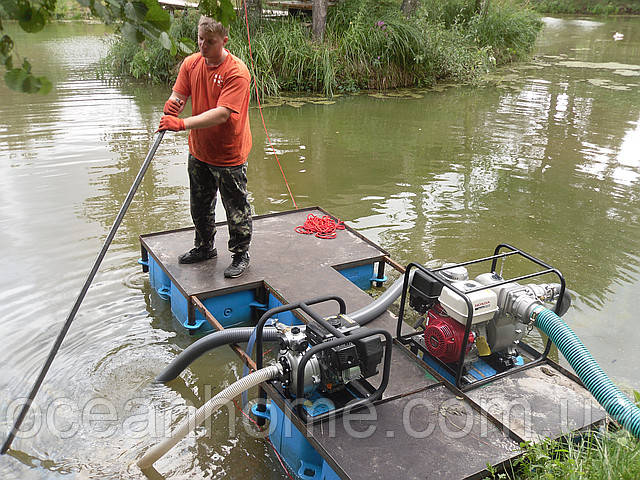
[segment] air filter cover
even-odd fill
[[[498,309],[497,304],[497,295],[492,289],[485,289],[479,291],[468,293],[467,295],[473,306],[473,311],[472,324],[489,321]],[[447,314],[462,324],[466,324],[468,311],[467,305],[464,298],[456,293],[448,287],[444,287],[439,299]],[[464,293],[482,286],[481,284],[473,280],[453,282],[452,286]]]

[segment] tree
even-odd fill
[[[17,20],[19,25],[25,32],[34,33],[43,29],[53,16],[56,0],[3,0],[0,9],[0,60],[6,71],[4,77],[5,83],[12,89],[28,93],[48,93],[53,86],[46,77],[34,75],[30,62],[25,58],[19,63],[18,51],[13,40],[5,31],[3,21],[10,20]],[[175,54],[179,50],[191,53],[190,43],[176,38],[171,38],[168,32],[171,24],[170,15],[159,5],[158,0],[76,0],[82,5],[89,8],[93,14],[107,24],[115,24],[122,34],[140,43],[146,38],[158,39],[163,46]],[[204,14],[215,18],[227,26],[235,16],[235,10],[231,0],[200,0],[199,10]],[[252,3],[260,4],[260,0],[252,0]]]
[[[314,41],[321,42],[323,39],[326,27],[326,18],[327,14],[328,0],[313,0],[312,9],[312,33]]]
[[[256,19],[262,17],[262,0],[243,0],[243,3],[246,3],[246,6],[250,19]]]
[[[415,12],[419,4],[419,0],[402,0],[401,9],[403,13],[406,17],[408,17],[412,16]]]

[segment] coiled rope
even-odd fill
[[[337,230],[344,230],[345,228],[344,223],[338,219],[337,220],[327,215],[320,217],[313,214],[309,214],[306,219],[303,225],[295,227],[295,231],[301,234],[314,235],[318,238],[325,239],[332,239],[337,237]]]

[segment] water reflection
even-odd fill
[[[304,202],[324,205],[385,246],[401,262],[419,260],[432,263],[483,256],[504,240],[530,251],[558,266],[565,274],[576,297],[574,314],[568,313],[581,335],[605,335],[609,316],[622,318],[628,315],[616,301],[621,285],[638,286],[638,182],[640,150],[637,139],[640,85],[628,72],[636,72],[640,63],[640,43],[634,29],[638,19],[617,19],[604,22],[559,20],[550,23],[540,43],[539,55],[531,64],[506,68],[496,86],[481,90],[459,88],[413,101],[389,98],[372,101],[358,97],[341,100],[332,108],[332,121],[327,125],[324,109],[309,105],[305,107],[309,125],[300,122],[303,109],[269,111],[268,124],[282,137],[291,139],[283,153],[294,192],[312,192]],[[268,198],[287,198],[276,170],[256,194],[257,201],[269,187]],[[305,172],[292,173],[296,160],[295,144],[305,145]],[[624,46],[610,39],[610,31],[627,30]],[[630,382],[634,375],[619,363],[611,368]],[[619,355],[598,341],[605,359]],[[619,331],[633,335],[631,325],[618,322]],[[628,351],[625,363],[640,360]],[[295,124],[295,136],[286,131]],[[575,24],[589,32],[575,31]]]
[[[485,256],[500,242],[512,243],[556,265],[564,273],[576,299],[567,320],[615,380],[638,386],[639,352],[619,340],[638,343],[634,315],[640,283],[639,229],[640,121],[640,79],[640,20],[617,18],[602,21],[547,19],[536,57],[528,64],[507,67],[483,88],[449,87],[409,94],[341,97],[331,104],[297,98],[264,112],[272,142],[299,206],[321,205],[385,247],[401,264],[416,260],[430,265]],[[0,403],[3,408],[28,389],[149,148],[168,89],[97,82],[89,65],[100,56],[104,27],[67,26],[31,38],[45,46],[37,63],[49,68],[57,86],[49,97],[23,97],[0,87],[5,102],[0,105],[0,145],[5,161],[0,163],[0,225],[4,232],[0,268],[3,272],[0,334],[5,345],[0,363]],[[216,362],[199,362],[172,388],[148,386],[157,370],[194,340],[177,328],[168,306],[141,281],[136,264],[139,234],[189,225],[185,134],[167,134],[47,380],[49,388],[41,394],[42,405],[61,397],[86,400],[99,396],[116,402],[118,415],[127,413],[126,400],[140,396],[139,409],[175,406],[178,417],[186,412],[186,403],[202,404],[206,387],[215,392],[239,376],[232,352],[216,352]],[[106,440],[80,436],[65,441],[47,433],[17,443],[15,453],[28,468],[0,463],[2,477],[49,478],[56,471],[87,478],[141,478],[132,464],[146,442],[122,434]],[[241,431],[235,437],[215,429],[206,430],[207,438],[185,443],[170,455],[153,478],[224,477],[283,478],[281,468],[265,443]],[[293,207],[256,109],[250,110],[255,144],[249,160],[249,188],[257,215]],[[625,41],[612,42],[613,31],[625,32]],[[223,413],[215,422],[227,423]],[[3,414],[2,430],[9,428]]]
[[[621,143],[617,158],[618,162],[622,165],[629,168],[629,173],[635,173],[634,178],[637,178],[637,172],[633,172],[633,169],[640,167],[640,156],[638,153],[640,150],[640,117],[636,122],[631,121],[627,123],[632,127],[627,130]]]

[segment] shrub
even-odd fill
[[[425,0],[416,14],[410,18],[403,17],[398,0],[349,0],[340,2],[329,11],[325,41],[319,44],[311,41],[310,26],[304,18],[290,17],[253,20],[251,27],[251,48],[253,55],[253,66],[250,59],[244,18],[238,18],[231,26],[229,49],[252,69],[261,95],[276,96],[282,91],[322,92],[330,96],[336,91],[352,92],[361,89],[383,89],[412,86],[426,86],[443,79],[472,82],[493,65],[522,57],[530,51],[542,23],[532,12],[506,0],[492,0],[486,12],[476,13],[473,9],[475,2],[460,0]],[[157,43],[149,42],[141,49],[116,36],[103,63],[102,74],[109,72],[118,77],[129,76],[154,82],[173,82],[181,58],[173,57]],[[171,28],[174,36],[195,38],[198,13],[176,17]]]
[[[124,36],[117,34],[108,38],[109,46],[108,54],[102,59],[97,71],[102,78],[108,75],[118,78],[133,78],[147,81],[151,83],[166,84],[175,80],[183,54],[178,53],[174,56],[157,41],[146,41],[141,45],[128,39]],[[197,35],[197,23],[199,15],[194,9],[186,12],[176,14],[171,24],[170,33],[173,37],[195,39]]]
[[[469,22],[469,34],[474,36],[474,40],[478,45],[490,48],[498,63],[521,59],[529,53],[542,26],[542,22],[536,14],[529,10],[523,9],[510,2],[502,1],[494,1],[489,4],[486,14],[474,16]]]
[[[624,429],[603,434],[595,433],[557,440],[548,439],[541,442],[524,444],[524,454],[504,473],[490,472],[492,479],[500,478],[508,480],[545,480],[551,478],[560,478],[568,480],[635,479],[640,478],[640,442]]]
[[[576,14],[580,13],[585,14],[601,15],[620,14],[640,14],[640,5],[637,1],[625,0],[522,0],[529,6],[536,11],[544,13],[559,14]]]

